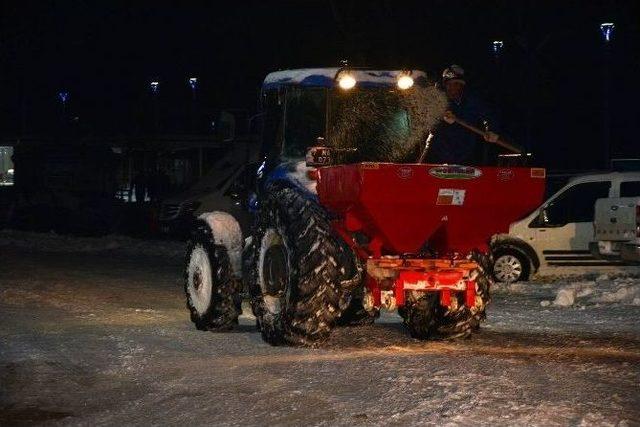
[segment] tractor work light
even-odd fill
[[[406,74],[403,74],[398,78],[397,85],[399,89],[404,90],[408,89],[412,87],[414,83],[414,81],[412,77]]]
[[[338,77],[338,84],[341,89],[345,90],[349,90],[356,86],[356,79],[351,74],[347,72],[342,72]]]

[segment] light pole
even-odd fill
[[[500,58],[504,46],[504,42],[501,40],[496,40],[492,42],[492,49],[497,62]]]
[[[191,89],[192,93],[191,112],[190,116],[191,120],[191,132],[195,132],[196,122],[196,106],[198,81],[197,77],[191,77],[188,79],[188,83]]]
[[[159,81],[157,80],[153,80],[149,83],[153,100],[154,128],[156,134],[159,130],[159,118],[158,103]]]
[[[58,94],[58,98],[60,99],[62,106],[62,119],[63,123],[66,122],[67,104],[67,102],[69,98],[69,92],[67,91],[60,91]]]
[[[192,93],[192,97],[194,101],[196,99],[197,85],[198,81],[197,77],[190,77],[188,80],[189,86],[191,87]]]
[[[614,23],[610,22],[605,22],[600,25],[600,28],[604,43],[603,50],[603,68],[604,72],[603,85],[603,133],[604,165],[605,169],[610,166],[611,148],[611,127],[610,104],[611,82],[610,70],[611,54],[611,49],[610,44],[612,40],[615,27]]]

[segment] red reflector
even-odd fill
[[[466,285],[465,298],[465,303],[466,307],[471,308],[475,306],[475,299],[476,295],[475,288],[475,282],[473,281],[467,281]]]
[[[307,171],[307,175],[308,179],[315,181],[319,178],[318,177],[319,173],[317,169],[308,169]]]
[[[546,176],[546,169],[542,168],[531,168],[531,178],[545,178]]]
[[[451,291],[447,290],[443,290],[440,294],[440,304],[445,307],[449,307],[451,304]]]

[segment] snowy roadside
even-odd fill
[[[176,258],[185,256],[185,243],[181,242],[162,240],[152,240],[138,239],[120,235],[110,235],[99,237],[84,237],[61,235],[54,233],[42,233],[8,230],[0,230],[0,248],[9,247],[32,251],[64,253],[84,253],[115,252],[125,255],[141,255]]]
[[[595,277],[586,275],[569,278],[559,278],[551,280],[543,280],[532,282],[523,282],[508,284],[496,283],[492,289],[494,294],[526,295],[540,299],[540,306],[566,308],[572,307],[585,308],[595,308],[609,305],[624,306],[640,306],[640,276],[619,273],[615,275],[602,274]]]

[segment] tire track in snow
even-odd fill
[[[421,355],[436,355],[451,354],[456,356],[494,356],[506,358],[511,357],[544,357],[547,361],[551,358],[559,359],[559,358],[613,362],[622,361],[640,363],[640,352],[608,347],[591,347],[587,348],[574,346],[561,347],[553,346],[520,346],[498,347],[491,345],[473,345],[466,347],[462,347],[453,343],[430,343],[429,347],[417,346],[388,346],[376,349],[359,349],[355,350],[347,348],[328,353],[316,353],[314,349],[308,353],[269,355],[261,355],[222,357],[216,358],[216,364],[237,366],[270,365],[296,363],[309,363],[392,357],[413,357]]]

